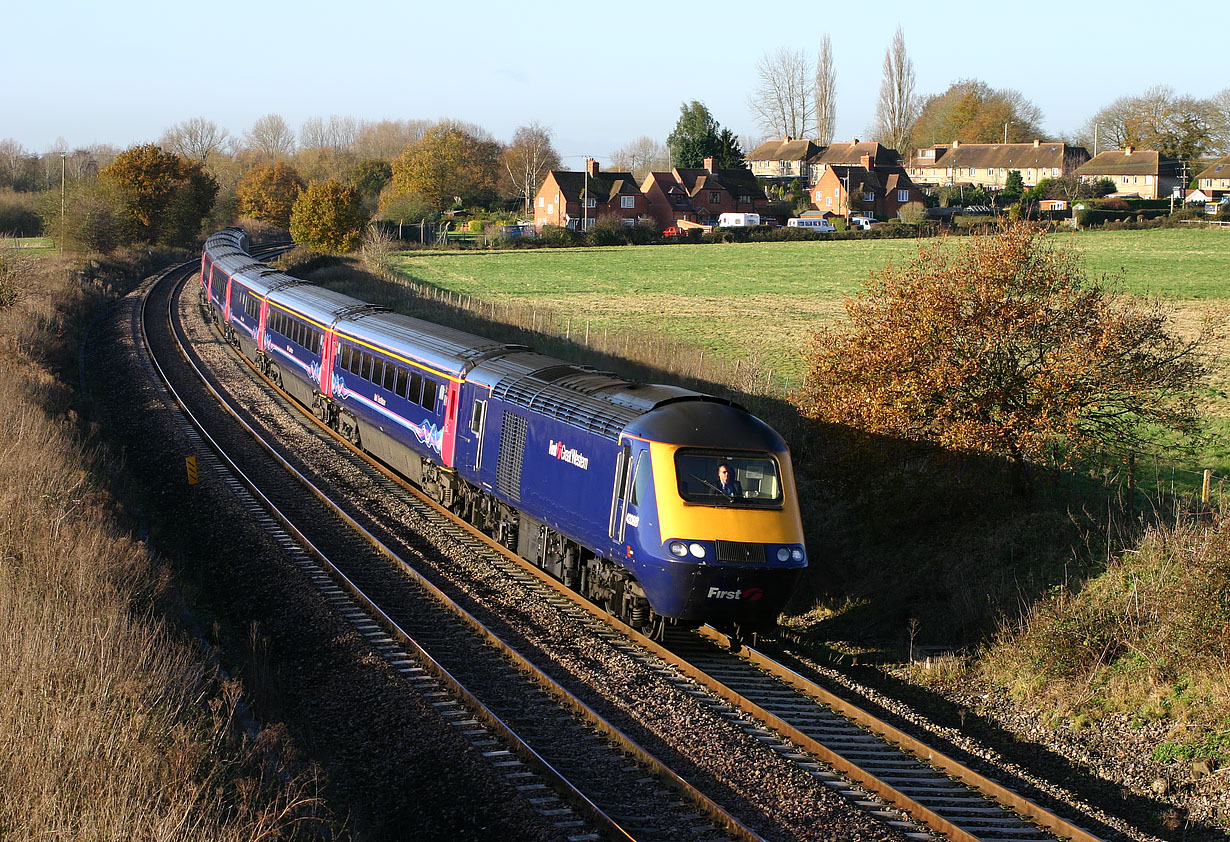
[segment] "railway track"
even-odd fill
[[[660,739],[651,726],[632,736],[627,721],[610,715],[620,704],[601,703],[593,689],[577,694],[574,674],[557,681],[523,652],[542,648],[541,643],[519,637],[506,620],[489,623],[469,613],[463,622],[477,634],[480,648],[504,648],[502,664],[493,666],[470,649],[453,653],[458,634],[438,631],[456,627],[457,608],[440,607],[457,600],[420,574],[413,586],[424,594],[412,602],[406,588],[380,573],[349,573],[326,559],[356,554],[351,546],[335,552],[311,548],[297,564],[391,664],[438,697],[441,709],[485,747],[498,735],[500,748],[486,749],[519,774],[532,765],[541,778],[526,784],[529,792],[551,789],[542,804],[566,803],[573,812],[560,823],[574,822],[577,809],[585,814],[586,832],[622,838],[751,838],[804,838],[790,822],[767,820],[779,805],[768,804],[719,775],[698,788],[684,778],[707,777],[695,764],[679,775],[671,767],[688,767],[685,749],[666,750],[671,760],[660,760],[637,743]],[[737,656],[718,632],[672,636],[662,648],[577,598],[544,575],[414,493],[382,468],[370,467],[375,496],[401,500],[421,517],[437,523],[441,539],[480,559],[483,565],[606,642],[607,646],[735,729],[782,764],[788,764],[819,789],[837,795],[884,824],[886,839],[899,832],[917,837],[935,833],[962,842],[997,839],[1039,840],[1057,837],[1092,842],[1100,837],[1026,800],[840,699],[762,654],[746,648]],[[413,569],[393,532],[368,528],[339,506],[332,516],[336,533],[360,534],[377,555]],[[571,758],[565,746],[600,742],[619,756],[612,765]],[[603,795],[594,781],[572,783],[564,768],[602,769],[594,778],[618,778],[621,796]],[[287,453],[278,458],[320,497],[329,497]],[[317,427],[309,434],[337,454],[348,447]],[[312,548],[312,537],[275,524],[290,543]],[[630,783],[646,789],[638,807],[623,801]],[[618,768],[627,752],[637,757],[633,773]],[[166,302],[166,325],[177,322],[173,296]],[[568,710],[568,728],[543,712]],[[183,339],[182,359],[195,357],[194,343]],[[535,748],[565,734],[548,752]],[[351,570],[381,570],[347,562]],[[247,411],[238,406],[230,411],[241,420]],[[653,779],[669,781],[669,795]],[[727,799],[736,804],[730,811],[718,805]],[[275,510],[271,499],[260,507]],[[746,824],[734,815],[752,817]]]

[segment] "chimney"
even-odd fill
[[[595,158],[586,158],[586,171],[590,177],[596,177],[599,171],[599,165]]]
[[[852,146],[860,143],[860,141],[857,137],[852,139],[851,144]]]
[[[867,170],[873,170],[872,161],[872,156],[868,155],[860,156],[860,166]]]
[[[715,159],[712,157],[706,157],[703,162],[704,168],[710,172],[715,172]]]
[[[952,144],[952,148],[954,149],[959,148],[960,144],[960,140],[954,140]]]
[[[1129,145],[1125,147],[1123,151],[1125,156],[1130,156],[1133,152],[1133,147]]]
[[[1040,140],[1038,139],[1034,139],[1033,144],[1034,148],[1039,148],[1040,146]]]

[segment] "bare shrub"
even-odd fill
[[[22,304],[0,312],[0,341],[6,372],[0,382],[0,461],[0,608],[0,827],[7,842],[50,838],[87,839],[247,840],[294,837],[302,825],[305,837],[317,805],[313,779],[288,773],[268,749],[281,739],[275,731],[253,739],[235,725],[239,687],[214,675],[152,610],[165,596],[169,576],[146,550],[112,524],[111,503],[95,478],[111,469],[104,453],[83,440],[71,409],[71,393],[33,354],[53,343],[77,293],[62,270],[16,275],[28,294]]]

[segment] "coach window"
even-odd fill
[[[421,404],[424,408],[430,411],[435,412],[437,385],[435,381],[429,378],[424,378],[424,386]]]
[[[412,373],[409,385],[409,389],[406,396],[409,401],[416,404],[420,402],[422,390],[422,377],[418,372]]]
[[[386,362],[384,369],[383,386],[386,391],[393,392],[395,388],[397,369],[395,365],[390,362]]]
[[[382,386],[383,382],[383,377],[385,365],[385,361],[379,358],[375,358],[374,360],[372,376],[368,379],[375,385]]]
[[[408,380],[409,380],[408,372],[406,368],[398,366],[396,370],[396,387],[395,391],[398,396],[405,398],[407,393]]]
[[[341,370],[348,370],[350,366],[350,356],[351,350],[349,345],[341,345],[338,354],[338,364]]]
[[[373,361],[371,355],[365,351],[361,353],[359,377],[369,381],[371,377],[372,365]]]

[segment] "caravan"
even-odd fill
[[[721,213],[717,223],[718,227],[748,227],[760,225],[761,223],[760,215],[755,213],[728,213]]]

